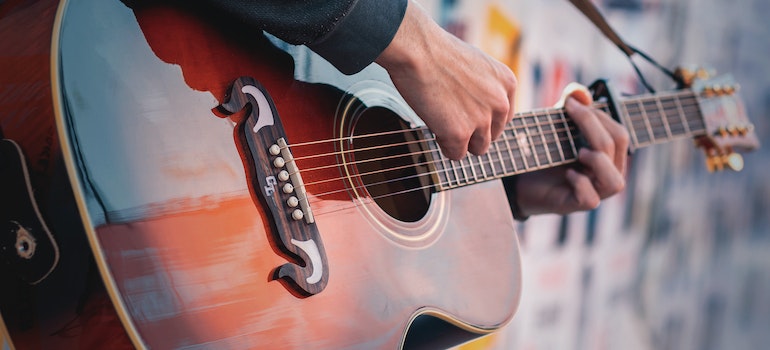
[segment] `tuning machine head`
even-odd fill
[[[689,66],[691,67],[680,67],[675,70],[674,74],[683,85],[682,88],[691,87],[696,81],[700,81],[707,80],[715,76],[716,76],[716,71],[712,69],[709,69],[701,67]]]
[[[708,171],[711,172],[722,171],[726,169],[732,170],[737,172],[741,171],[744,167],[744,162],[743,158],[740,154],[732,152],[733,153],[725,154],[707,155],[706,163]]]
[[[692,86],[688,87],[694,95],[703,124],[703,132],[696,140],[696,144],[705,151],[706,164],[709,171],[713,172],[727,169],[739,171],[744,167],[743,157],[735,152],[745,152],[753,150],[760,146],[759,140],[755,132],[755,127],[750,121],[746,113],[746,109],[740,96],[740,86],[728,75],[703,79],[703,76],[711,76],[711,71],[701,69],[692,71],[682,70],[682,77],[690,77]]]

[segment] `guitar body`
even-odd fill
[[[2,349],[87,348],[88,341],[81,332],[94,318],[84,307],[84,299],[109,301],[105,293],[99,293],[99,274],[95,273],[91,250],[65,166],[64,157],[69,152],[61,147],[52,100],[55,83],[51,76],[51,42],[58,1],[44,0],[38,1],[11,0],[0,3],[0,128],[2,151],[0,155],[0,198],[2,233],[0,255],[0,310],[3,323],[0,342]],[[102,330],[109,328],[104,320],[98,320]],[[117,333],[125,338],[123,328],[117,328]],[[30,249],[24,254],[18,249],[26,246]]]
[[[36,100],[41,120],[21,128],[37,130],[42,124],[59,131],[54,137],[74,193],[60,202],[72,202],[82,225],[68,232],[85,232],[106,290],[134,346],[166,349],[188,347],[252,349],[261,347],[316,348],[396,348],[403,345],[408,331],[422,331],[422,314],[441,319],[454,326],[441,328],[481,334],[493,331],[511,319],[517,307],[521,288],[518,245],[509,206],[500,180],[444,191],[423,191],[382,201],[371,193],[365,174],[389,168],[387,152],[364,163],[356,135],[422,125],[391,87],[384,73],[375,68],[347,78],[299,48],[280,49],[261,35],[205,13],[162,5],[131,7],[117,0],[61,1],[58,22],[48,22],[54,34],[51,89],[53,107]],[[308,226],[312,249],[289,237],[294,229],[282,229],[282,217],[269,205],[281,188],[261,173],[252,147],[251,122],[269,113],[281,126],[301,172],[314,220],[293,221],[285,227]],[[239,92],[230,88],[239,77],[250,77],[260,102],[225,112],[223,106]],[[22,133],[10,130],[12,111],[2,119],[6,139],[18,139]],[[28,158],[33,158],[39,141],[20,142]],[[308,274],[307,279],[282,275],[282,265]],[[43,217],[62,215],[54,202],[43,209]],[[41,178],[66,182],[64,174],[50,171]],[[52,233],[63,247],[71,242],[53,226]],[[52,15],[56,1],[36,1]],[[448,340],[452,334],[434,333],[427,340]],[[68,250],[61,249],[61,260],[66,263]],[[402,181],[392,181],[396,193]]]

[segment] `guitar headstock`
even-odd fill
[[[708,171],[719,171],[727,168],[732,170],[739,171],[743,168],[743,159],[741,155],[735,152],[747,152],[758,148],[760,144],[753,125],[748,118],[745,107],[739,93],[740,87],[729,74],[713,78],[704,69],[688,74],[680,70],[679,72],[690,89],[696,96],[706,131],[704,135],[697,138],[695,143],[706,152]]]

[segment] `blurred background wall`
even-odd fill
[[[520,225],[518,232],[523,247],[525,282],[521,306],[512,323],[502,331],[463,347],[474,349],[770,349],[770,181],[764,171],[770,170],[768,146],[745,156],[746,168],[741,172],[708,173],[702,152],[688,140],[640,150],[632,156],[626,192],[604,202],[598,210],[564,217],[546,216],[533,218]],[[626,58],[566,0],[421,0],[444,27],[510,65],[519,77],[518,111],[553,105],[565,84],[575,81],[587,84],[598,78],[609,78],[619,93],[637,94],[644,91]],[[770,14],[770,3],[766,0],[604,0],[595,2],[624,39],[671,69],[681,65],[697,65],[732,74],[741,86],[741,92],[760,139],[765,141],[770,132],[770,26],[764,22]],[[673,83],[642,60],[635,60],[655,89],[672,89]]]

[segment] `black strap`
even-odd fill
[[[589,0],[568,0],[575,6],[613,43],[627,56],[640,79],[642,84],[652,93],[656,91],[649,85],[636,64],[631,58],[634,54],[638,54],[644,59],[656,67],[683,87],[683,82],[680,77],[658,63],[645,53],[625,43],[606,21],[596,6]]]
[[[606,21],[595,5],[589,0],[569,0],[572,4],[578,8],[585,16],[589,18],[596,27],[612,42],[629,57],[633,55],[636,51],[624,42]]]

